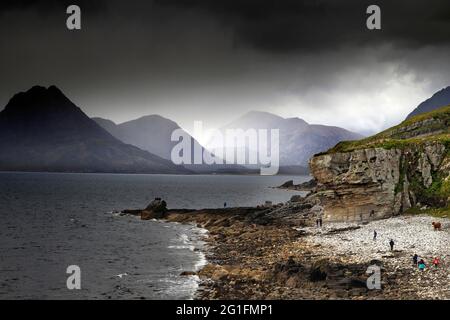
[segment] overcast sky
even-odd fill
[[[250,110],[269,111],[285,117],[300,117],[309,122],[340,126],[361,133],[372,133],[398,123],[418,104],[440,89],[450,85],[450,0],[417,1],[413,0],[379,1],[246,0],[70,1],[4,1],[0,2],[0,110],[12,95],[36,85],[56,85],[90,116],[98,116],[121,122],[150,114],[159,114],[177,122],[190,131],[194,120],[203,120],[206,127],[219,127]],[[77,3],[82,9],[82,31],[69,31],[66,27],[66,5]],[[366,27],[366,7],[377,3],[382,9],[382,30],[369,31]]]

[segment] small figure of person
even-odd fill
[[[390,247],[390,250],[393,251],[394,249],[394,247],[395,243],[393,239],[391,239],[389,243]]]
[[[424,271],[426,267],[426,265],[423,259],[421,259],[418,263],[418,267],[420,271]]]
[[[226,208],[227,204],[228,203],[224,202],[224,208]]]
[[[374,230],[373,235],[373,240],[376,241],[377,237],[377,232],[378,231]]]
[[[440,261],[438,257],[435,257],[433,260],[433,266],[434,264],[435,268],[439,268],[438,267],[440,263]]]
[[[318,229],[320,224],[319,219],[318,218],[317,220],[316,218],[316,225]]]
[[[417,254],[414,254],[413,258],[413,262],[414,266],[417,266],[418,264],[418,258],[419,258]]]
[[[319,227],[322,227],[322,218],[319,218]]]

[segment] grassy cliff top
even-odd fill
[[[388,129],[370,137],[355,141],[342,141],[332,148],[322,154],[342,152],[350,152],[357,149],[374,148],[378,147],[387,149],[408,147],[414,144],[421,144],[430,141],[440,141],[450,147],[450,105],[432,111],[415,116],[404,121],[398,125]]]

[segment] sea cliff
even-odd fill
[[[405,212],[412,208],[445,208],[449,205],[450,189],[450,159],[449,155],[450,137],[449,129],[450,121],[450,107],[445,107],[434,112],[414,117],[397,126],[372,137],[354,142],[343,142],[325,153],[314,156],[310,161],[311,172],[317,182],[317,186],[310,198],[316,198],[323,208],[323,218],[328,221],[364,221],[395,216]]]

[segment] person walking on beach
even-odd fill
[[[224,202],[224,208],[226,208],[227,204],[228,203]]]
[[[319,219],[316,219],[316,225],[318,229],[319,227]]]
[[[426,265],[423,259],[421,259],[418,263],[418,267],[420,271],[424,271],[426,267]]]
[[[418,264],[418,255],[416,254],[414,254],[413,259],[413,263],[416,267]]]
[[[322,227],[322,218],[319,218],[319,227]]]
[[[395,243],[393,239],[391,239],[389,243],[390,247],[390,250],[393,251]]]
[[[378,231],[374,230],[373,235],[373,240],[376,241],[377,237],[377,232]]]
[[[438,267],[440,263],[440,261],[438,257],[435,257],[433,261],[433,266],[434,264],[435,268],[439,268]]]

